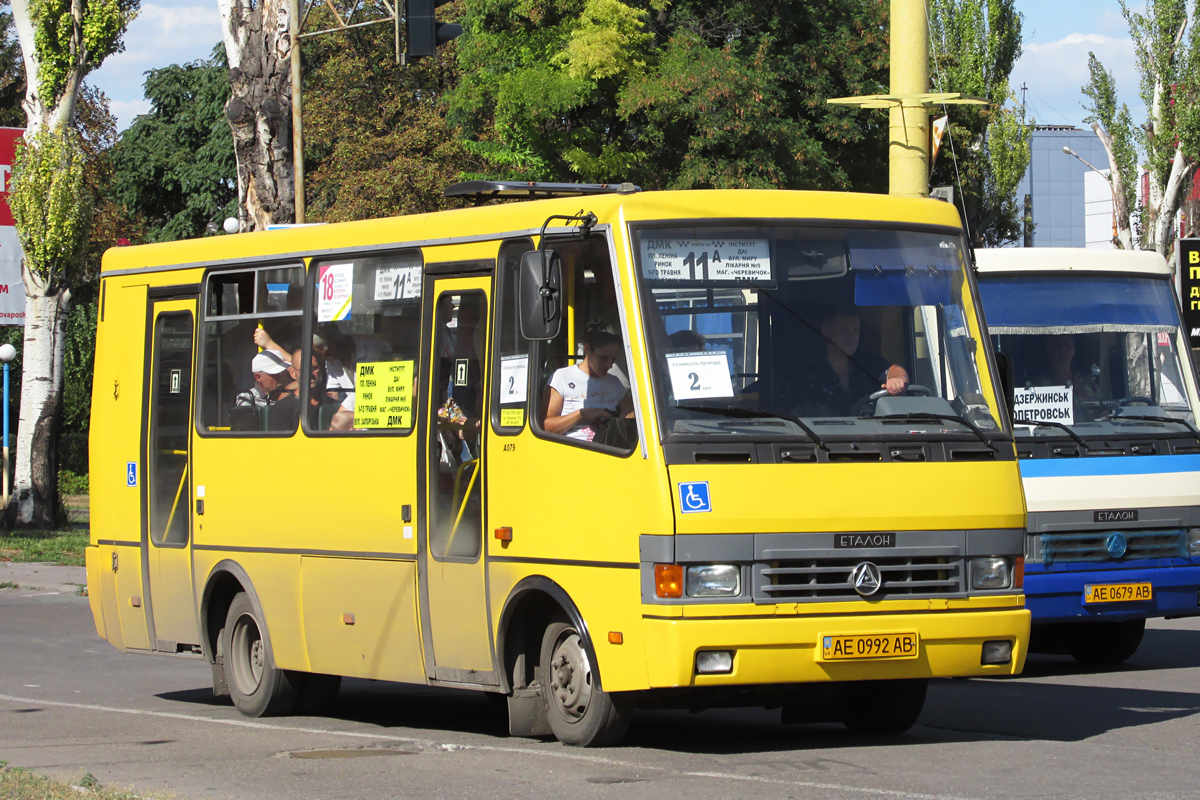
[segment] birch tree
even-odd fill
[[[1173,263],[1176,240],[1175,218],[1191,184],[1200,155],[1200,54],[1200,26],[1188,23],[1198,10],[1195,0],[1146,0],[1143,12],[1131,10],[1126,0],[1120,2],[1136,50],[1141,96],[1148,112],[1144,124],[1135,126],[1125,104],[1119,104],[1111,76],[1095,56],[1089,53],[1090,81],[1082,90],[1089,99],[1089,120],[1107,151],[1115,172],[1110,179],[1121,238],[1142,249],[1155,250]],[[1138,177],[1135,170],[1138,165],[1148,176],[1148,193],[1139,215],[1132,202],[1132,185]]]
[[[218,0],[232,94],[225,107],[225,114],[232,131],[237,165],[240,222],[242,231],[265,229],[270,223],[289,223],[295,220],[295,178],[292,159],[289,6],[288,0]]]
[[[988,106],[950,105],[944,107],[949,116],[949,141],[943,144],[933,174],[933,183],[957,186],[973,245],[993,247],[1016,240],[1021,234],[1020,216],[1014,193],[1028,166],[1033,123],[1014,108],[1008,77],[1021,53],[1022,16],[1015,10],[1015,0],[930,0],[929,9],[931,36],[931,74],[938,92],[959,92],[988,100]]]
[[[9,201],[24,254],[22,277],[26,294],[20,413],[13,497],[4,519],[8,527],[43,528],[53,526],[57,503],[57,437],[62,400],[65,329],[73,285],[85,277],[84,253],[92,220],[92,207],[85,184],[86,152],[75,126],[75,109],[82,80],[109,55],[122,49],[122,36],[137,10],[139,0],[10,0],[26,77],[26,91],[22,105],[26,118],[26,130],[14,162]]]

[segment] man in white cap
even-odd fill
[[[263,350],[253,357],[251,365],[255,384],[250,390],[237,395],[234,402],[238,406],[252,406],[261,408],[274,405],[285,391],[286,387],[291,380],[288,370],[291,365],[287,357],[273,350]]]

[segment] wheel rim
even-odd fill
[[[245,614],[238,618],[234,626],[231,641],[230,665],[233,679],[239,692],[244,695],[251,695],[260,687],[265,666],[265,645],[256,622],[251,615]]]
[[[565,630],[554,646],[550,662],[550,685],[553,705],[563,717],[574,722],[581,719],[587,712],[592,696],[592,674],[589,660],[583,648],[579,634],[572,630]]]

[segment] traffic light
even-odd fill
[[[435,17],[435,8],[452,0],[405,0],[406,38],[405,55],[407,63],[422,57],[434,55],[438,45],[451,41],[462,33],[461,25],[451,23],[439,23]]]

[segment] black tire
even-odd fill
[[[329,714],[336,704],[342,680],[342,676],[311,673],[297,675],[299,685],[294,713],[307,716],[324,716]]]
[[[925,678],[904,680],[867,681],[847,683],[838,703],[838,711],[841,721],[852,733],[864,735],[899,735],[910,729],[920,716],[926,697],[928,682]]]
[[[283,714],[291,710],[296,702],[298,683],[294,674],[277,668],[265,633],[266,627],[246,593],[238,593],[230,605],[223,632],[224,639],[225,675],[235,707],[244,715],[253,718]]]
[[[571,623],[556,620],[548,626],[543,635],[539,662],[542,696],[547,708],[547,718],[552,732],[562,744],[577,746],[603,746],[617,743],[627,731],[632,715],[632,705],[626,697],[607,693],[594,683],[592,667],[580,634]]]
[[[1080,663],[1091,665],[1114,665],[1126,661],[1136,652],[1143,638],[1145,629],[1145,619],[1118,622],[1103,622],[1083,623],[1071,625],[1066,632],[1065,639],[1068,651]]]

